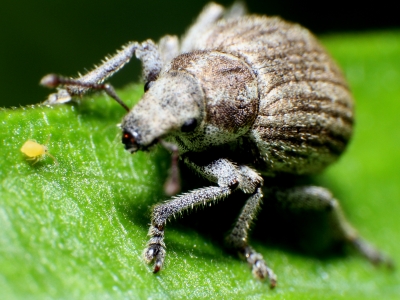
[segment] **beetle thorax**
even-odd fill
[[[204,94],[205,108],[205,115],[202,123],[193,133],[178,133],[174,135],[182,143],[186,146],[186,150],[197,151],[201,151],[213,146],[224,144],[230,142],[247,133],[251,127],[257,115],[259,102],[257,85],[257,81],[252,71],[244,61],[234,56],[224,53],[216,51],[197,51],[180,55],[173,60],[165,72],[183,71],[187,72],[196,78]]]

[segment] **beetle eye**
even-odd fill
[[[153,81],[149,81],[145,83],[144,88],[144,92],[147,92],[153,84],[155,82]]]
[[[135,143],[136,142],[134,137],[128,132],[124,132],[122,136],[122,143],[126,145],[134,145]]]
[[[181,130],[183,132],[190,132],[194,130],[196,128],[197,124],[197,120],[194,118],[188,120],[182,125]]]

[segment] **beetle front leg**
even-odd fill
[[[172,59],[179,55],[179,50],[180,44],[179,40],[177,36],[166,35],[160,39],[158,44],[159,48],[160,55],[163,62],[163,65],[165,65],[172,61]]]
[[[139,45],[137,42],[131,42],[125,46],[114,55],[105,59],[102,64],[98,66],[84,75],[82,75],[74,79],[64,77],[53,74],[49,74],[42,78],[40,83],[44,86],[51,88],[62,86],[64,88],[59,88],[57,93],[52,93],[44,103],[52,105],[65,103],[70,101],[75,96],[81,96],[94,88],[108,91],[102,83],[123,67],[125,64],[129,62]],[[112,94],[110,96],[114,98]]]
[[[146,262],[149,263],[155,260],[154,270],[154,274],[162,268],[164,261],[166,251],[166,247],[164,241],[164,230],[166,222],[170,217],[176,214],[200,204],[205,204],[211,201],[216,201],[225,197],[231,193],[231,189],[228,185],[221,187],[209,187],[195,190],[187,194],[182,195],[176,198],[156,206],[153,211],[152,218],[152,223],[149,230],[149,234],[151,237],[145,250],[143,255]]]
[[[41,79],[40,84],[46,87],[53,88],[59,88],[57,93],[51,94],[44,103],[52,105],[65,103],[70,101],[74,96],[81,96],[91,90],[104,90],[109,96],[115,100],[128,111],[130,110],[116,94],[113,87],[109,84],[102,84],[106,79],[110,77],[122,68],[135,55],[142,62],[143,70],[143,77],[146,84],[145,89],[149,89],[149,83],[152,83],[158,76],[163,66],[163,62],[157,45],[150,39],[140,44],[137,42],[131,42],[125,46],[114,55],[105,59],[102,64],[86,74],[74,79],[52,74],[47,75]]]
[[[242,183],[241,176],[237,166],[225,159],[218,159],[207,164],[199,166],[186,158],[184,162],[194,169],[199,173],[213,182],[219,183],[217,187],[208,187],[195,190],[172,199],[162,204],[156,205],[153,210],[152,217],[152,222],[149,231],[150,239],[143,255],[146,262],[149,263],[155,260],[154,272],[158,272],[162,267],[165,257],[164,230],[166,222],[170,217],[199,205],[205,205],[209,202],[216,201],[226,197]]]
[[[224,11],[224,7],[218,4],[211,2],[202,9],[204,10],[200,13],[195,22],[187,31],[182,39],[181,46],[181,53],[189,52],[189,51],[193,50],[193,46],[195,45],[196,41],[201,34],[205,32],[209,27],[217,22],[223,15]]]

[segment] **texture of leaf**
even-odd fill
[[[162,187],[167,174],[170,157],[165,150],[158,148],[149,153],[127,154],[120,142],[120,132],[117,126],[124,114],[124,110],[111,100],[100,95],[86,97],[78,104],[51,107],[39,106],[0,110],[1,139],[0,167],[0,299],[41,299],[45,298],[100,299],[182,299],[186,298],[245,299],[285,298],[289,299],[397,299],[400,295],[399,273],[375,268],[351,250],[342,255],[314,256],[268,243],[268,232],[275,228],[259,228],[253,239],[253,246],[262,253],[278,276],[279,284],[275,290],[270,290],[267,283],[254,280],[247,265],[225,249],[222,242],[223,233],[230,225],[225,220],[233,221],[237,212],[233,209],[232,216],[218,220],[217,212],[230,207],[229,199],[203,211],[193,212],[193,220],[174,220],[168,223],[166,238],[168,250],[165,269],[155,276],[140,258],[146,242],[151,206],[165,198]],[[340,161],[315,179],[322,185],[331,189],[341,202],[348,217],[362,235],[400,262],[399,230],[400,225],[400,124],[398,115],[400,108],[400,31],[363,34],[329,36],[322,40],[343,68],[353,90],[357,105],[356,127],[352,142]],[[47,156],[33,166],[20,151],[22,144],[30,138],[44,144],[51,134],[48,144],[49,152],[58,159],[58,166]],[[142,86],[131,86],[119,92],[121,98],[132,104],[140,98]],[[231,201],[233,207],[240,207],[240,198]]]

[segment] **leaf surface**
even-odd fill
[[[279,298],[292,299],[394,299],[400,296],[399,273],[375,268],[354,252],[323,258],[278,246],[268,242],[268,234],[273,228],[261,228],[265,235],[255,234],[252,245],[260,251],[278,276],[278,288],[270,290],[267,283],[254,280],[247,265],[225,249],[222,242],[223,233],[230,225],[225,220],[233,221],[237,212],[229,212],[229,198],[222,203],[170,222],[166,232],[167,256],[165,269],[155,276],[140,258],[146,242],[151,207],[166,198],[163,194],[163,184],[167,175],[170,157],[165,150],[158,148],[149,153],[128,154],[121,145],[118,124],[126,112],[111,100],[101,95],[91,95],[76,104],[53,107],[38,106],[1,110],[0,195],[0,294],[2,299],[42,298],[107,299],[182,299],[186,298],[251,299]],[[348,217],[362,235],[400,262],[399,234],[400,222],[400,126],[398,113],[400,108],[400,31],[363,34],[335,35],[324,37],[323,42],[342,67],[349,81],[357,103],[356,128],[352,142],[340,161],[316,179],[322,185],[331,189],[341,202]],[[49,152],[59,161],[58,166],[47,156],[33,166],[19,150],[26,140],[34,139],[43,145],[51,134],[48,144]],[[119,92],[120,97],[132,105],[141,97],[142,86],[134,85]],[[230,216],[218,220],[218,209]],[[233,199],[232,207],[240,206],[239,200]]]

